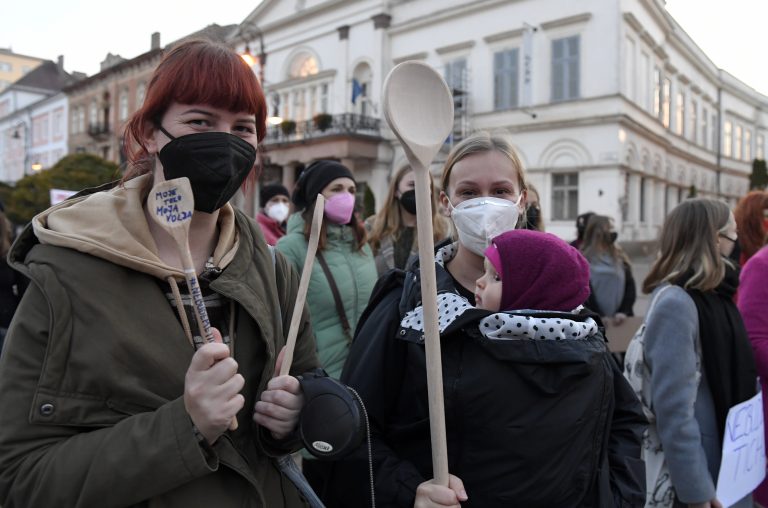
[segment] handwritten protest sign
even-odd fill
[[[731,506],[756,488],[764,478],[766,473],[766,465],[762,392],[758,392],[754,397],[731,408],[727,416],[721,464],[717,484],[716,498],[726,507]]]

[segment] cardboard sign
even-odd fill
[[[762,481],[766,474],[766,465],[762,392],[759,391],[753,398],[732,407],[729,411],[727,416],[721,463],[717,483],[716,496],[725,508],[730,506],[752,492]]]
[[[622,353],[626,352],[629,343],[634,335],[643,323],[643,317],[637,316],[632,316],[626,318],[621,325],[616,326],[611,323],[609,318],[604,321],[605,329],[605,335],[608,342],[609,351],[616,353]]]

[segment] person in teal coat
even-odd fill
[[[318,355],[322,366],[331,377],[338,378],[346,360],[352,335],[358,320],[367,303],[377,278],[374,258],[366,239],[365,227],[354,214],[356,185],[351,171],[337,161],[321,160],[309,165],[296,183],[292,196],[297,212],[289,218],[286,235],[278,241],[277,248],[295,267],[299,273],[303,270],[308,244],[311,223],[317,195],[322,194],[326,199],[323,223],[319,241],[318,254],[312,269],[307,301],[317,344]],[[323,261],[327,266],[330,276],[324,272]],[[337,289],[338,296],[334,296],[333,283]]]
[[[316,258],[312,270],[307,296],[307,304],[316,341],[319,361],[330,377],[339,378],[348,354],[351,341],[357,322],[366,306],[377,278],[377,273],[373,254],[368,244],[364,224],[354,215],[356,183],[350,170],[338,162],[321,159],[308,166],[296,182],[292,197],[297,212],[289,218],[286,235],[277,242],[276,247],[295,267],[300,274],[303,270],[317,194],[323,194],[325,201],[324,214]],[[329,465],[304,454],[303,471],[313,488],[322,498],[326,479],[330,473]]]

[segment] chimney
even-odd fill
[[[160,33],[158,32],[154,32],[151,36],[151,50],[155,50],[160,49]]]
[[[57,65],[60,70],[64,70],[64,57],[63,55],[59,55],[57,58]]]

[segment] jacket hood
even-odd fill
[[[167,265],[158,256],[156,244],[150,232],[143,205],[151,187],[150,182],[151,175],[143,175],[126,182],[123,186],[113,184],[83,191],[74,197],[62,202],[35,216],[14,244],[9,257],[14,264],[23,264],[26,255],[36,243],[52,245],[71,249],[91,255],[131,269],[165,279],[171,276],[179,280],[185,279],[183,271]],[[219,242],[213,253],[213,264],[221,268],[227,265],[234,255],[238,241],[232,205],[227,204],[219,210]]]

